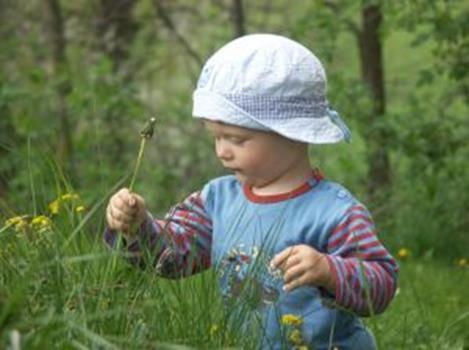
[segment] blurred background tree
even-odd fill
[[[343,116],[352,129],[353,141],[348,145],[311,147],[311,161],[323,168],[328,177],[347,186],[372,209],[385,242],[395,249],[405,245],[417,254],[452,260],[467,253],[469,193],[469,131],[468,108],[469,6],[462,0],[373,1],[357,0],[343,2],[330,0],[293,2],[281,1],[204,0],[196,2],[173,0],[14,1],[4,0],[0,2],[0,191],[2,216],[31,210],[31,195],[43,205],[53,198],[65,179],[90,202],[96,201],[131,170],[138,144],[138,129],[149,116],[157,116],[159,120],[156,136],[148,148],[137,191],[143,193],[155,213],[165,212],[168,206],[223,172],[213,154],[211,142],[200,124],[191,120],[191,95],[204,60],[218,48],[231,39],[248,33],[267,32],[285,35],[297,40],[313,50],[326,66],[329,80],[329,101]]]

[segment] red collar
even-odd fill
[[[272,203],[279,202],[297,197],[307,192],[323,179],[324,177],[322,173],[319,169],[315,168],[316,169],[312,169],[312,177],[307,181],[298,187],[288,192],[278,194],[270,195],[259,195],[255,194],[249,186],[245,185],[244,184],[243,189],[244,193],[248,200],[255,203]]]

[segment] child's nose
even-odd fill
[[[218,139],[215,144],[216,152],[217,157],[222,160],[227,160],[231,159],[233,155],[231,150],[230,149],[229,145],[222,139]]]

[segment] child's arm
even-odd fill
[[[177,205],[166,215],[165,220],[153,220],[150,214],[146,213],[142,220],[138,221],[139,225],[134,233],[130,233],[128,229],[123,232],[125,249],[129,252],[131,262],[143,267],[150,264],[156,268],[158,273],[165,277],[172,278],[178,278],[199,272],[210,267],[211,233],[212,228],[210,219],[206,212],[199,192],[196,192]],[[122,225],[109,225],[113,222],[108,213],[108,226],[104,234],[104,240],[110,247],[115,247],[118,240],[118,228]]]
[[[272,267],[280,267],[284,272],[284,288],[287,292],[302,285],[311,285],[325,289],[331,294],[335,295],[335,300],[338,305],[364,316],[381,313],[390,302],[395,292],[398,267],[395,261],[379,241],[376,236],[373,222],[367,210],[362,205],[354,205],[347,210],[343,218],[333,230],[327,245],[327,252],[323,253],[307,245],[298,245],[290,247],[275,256],[272,262]]]
[[[327,260],[332,274],[336,282],[335,295],[336,303],[361,315],[366,316],[383,312],[392,299],[396,290],[398,266],[395,260],[377,238],[373,221],[369,213],[364,206],[357,204],[349,208],[342,219],[333,230],[327,245]]]

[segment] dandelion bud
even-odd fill
[[[154,126],[156,122],[156,118],[151,118],[140,132],[140,136],[143,138],[147,139],[151,139],[153,135],[154,131]]]

